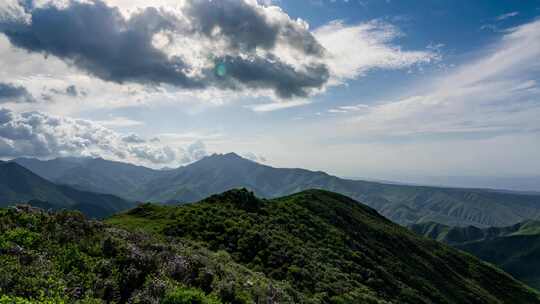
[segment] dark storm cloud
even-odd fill
[[[122,83],[127,81],[145,83],[167,83],[184,87],[193,87],[197,85],[181,71],[187,66],[178,58],[170,58],[163,52],[155,48],[152,44],[152,36],[159,31],[173,28],[173,18],[153,8],[149,8],[135,15],[126,21],[117,8],[111,8],[101,1],[94,1],[90,3],[71,1],[69,6],[65,8],[59,8],[53,5],[31,9],[31,23],[15,27],[11,30],[0,27],[13,45],[30,51],[53,55],[65,60],[104,80]]]
[[[219,60],[220,64],[224,67],[225,71],[224,79],[222,85],[231,88],[244,85],[250,88],[265,89],[274,89],[277,95],[282,98],[300,97],[304,97],[308,95],[307,88],[320,88],[328,81],[329,75],[329,71],[325,65],[317,65],[310,67],[306,67],[304,71],[297,71],[291,66],[283,63],[257,57],[246,59],[229,56]],[[221,76],[215,75],[219,78]]]
[[[182,12],[186,20],[160,9],[148,8],[132,14],[130,18],[124,17],[117,8],[110,7],[101,0],[93,0],[89,2],[70,1],[67,6],[59,7],[52,5],[33,7],[32,1],[26,0],[25,12],[30,16],[31,22],[13,22],[13,18],[0,18],[0,32],[4,33],[13,45],[26,50],[55,56],[103,80],[119,83],[134,82],[149,85],[168,84],[187,89],[201,89],[212,87],[241,90],[260,89],[273,90],[280,98],[305,97],[314,89],[321,88],[329,79],[328,67],[322,64],[308,65],[300,63],[294,67],[282,61],[272,53],[278,43],[295,50],[305,57],[321,59],[325,50],[301,22],[292,21],[286,14],[277,9],[269,10],[253,1],[245,0],[222,0],[218,1],[198,0],[189,1]],[[217,77],[213,71],[207,70],[200,73],[189,73],[192,69],[190,58],[171,56],[153,44],[153,40],[158,33],[166,34],[169,39],[174,39],[171,33],[226,42],[225,56],[215,62],[226,64],[227,77]],[[255,53],[256,49],[265,50],[265,54]],[[175,45],[181,48],[189,48],[189,45]],[[207,56],[214,57],[210,49]],[[76,94],[71,89],[67,94]]]
[[[325,49],[319,44],[311,33],[304,28],[289,19],[269,20],[269,17],[263,13],[261,6],[256,6],[244,1],[232,0],[221,0],[217,1],[199,0],[195,0],[190,2],[187,10],[197,31],[202,33],[210,37],[218,36],[225,37],[229,43],[230,47],[245,50],[253,50],[258,47],[265,49],[273,49],[280,38],[291,46],[301,50],[308,55],[312,55],[321,56]]]
[[[24,102],[35,102],[35,100],[31,94],[30,94],[26,88],[7,83],[0,83],[0,103],[11,102],[21,103]]]

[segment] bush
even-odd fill
[[[36,242],[39,238],[39,234],[28,230],[25,228],[17,227],[4,233],[6,241],[10,241],[26,248],[32,247]]]
[[[39,300],[30,300],[19,297],[13,297],[5,295],[1,295],[3,296],[0,296],[0,304],[63,304],[66,302],[62,300],[61,299],[43,298]]]
[[[200,290],[196,289],[184,288],[177,288],[167,294],[161,303],[164,304],[221,304],[221,302],[216,298],[212,296],[206,294]]]
[[[0,304],[32,304],[32,302],[28,300],[22,298],[16,297],[12,297],[4,295],[2,296],[0,296]]]

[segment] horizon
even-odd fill
[[[540,158],[540,1],[520,2],[493,1],[419,2],[408,4],[385,1],[360,1],[226,0],[220,2],[199,0],[163,0],[141,1],[110,0],[26,1],[7,0],[0,3],[0,98],[0,159],[17,158],[97,157],[154,168],[174,168],[194,162],[214,153],[234,152],[253,161],[280,168],[303,168],[343,177],[354,177],[412,183],[448,179],[447,184],[512,184],[494,179],[515,178],[515,187],[528,184],[519,178],[540,176]],[[483,177],[478,182],[466,177]]]
[[[45,162],[50,161],[71,159],[80,160],[101,160],[109,162],[115,162],[123,164],[127,164],[157,171],[165,171],[176,170],[205,160],[210,158],[219,157],[223,158],[229,154],[244,160],[277,169],[296,169],[307,170],[311,172],[320,172],[346,180],[352,180],[365,181],[384,184],[392,184],[408,186],[421,186],[439,188],[474,189],[483,190],[510,191],[520,193],[532,193],[536,194],[540,193],[538,186],[540,179],[540,175],[496,177],[476,176],[396,176],[392,179],[381,179],[376,177],[364,176],[342,176],[334,174],[330,172],[298,167],[281,167],[271,165],[256,159],[250,159],[248,155],[242,155],[235,152],[226,152],[222,153],[212,153],[192,162],[181,165],[177,167],[166,167],[154,168],[129,162],[89,156],[83,157],[57,157],[45,159],[26,157],[8,159],[2,161],[18,163],[16,161],[22,159],[37,160]]]

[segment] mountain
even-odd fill
[[[137,191],[138,196],[148,201],[160,201],[175,200],[187,202],[197,201],[209,195],[240,187],[247,187],[259,196],[269,198],[281,196],[312,188],[323,189],[343,194],[363,202],[376,209],[391,220],[404,225],[417,222],[434,221],[455,225],[500,226],[513,224],[527,219],[540,217],[540,195],[529,195],[516,193],[474,189],[461,189],[400,185],[342,179],[325,173],[299,169],[274,168],[245,159],[233,153],[222,155],[212,155],[190,165],[166,172],[168,174],[151,181]]]
[[[78,190],[67,186],[57,185],[37,175],[25,168],[13,162],[0,162],[0,208],[19,203],[29,203],[43,208],[52,209],[75,209],[80,210],[92,217],[103,217],[133,207],[134,205],[116,196],[101,194]]]
[[[445,225],[434,223],[423,223],[410,226],[412,230],[419,234],[444,242],[462,250],[466,251],[486,261],[494,264],[500,267],[518,279],[540,290],[540,221],[528,221],[507,227],[493,227],[485,229],[481,229],[474,227],[450,227]]]
[[[222,194],[212,196],[198,203],[174,206],[143,205],[107,220],[109,224],[132,231],[143,231],[172,242],[193,242],[212,251],[225,252],[236,262],[253,271],[264,274],[268,279],[288,284],[298,295],[294,303],[490,303],[540,303],[539,295],[496,268],[477,259],[440,243],[416,235],[405,228],[391,222],[372,209],[347,197],[335,193],[319,190],[310,190],[273,200],[259,199],[246,190],[232,190]]]
[[[312,188],[323,189],[343,194],[363,202],[379,211],[383,215],[396,222],[405,225],[415,223],[432,221],[455,226],[473,225],[478,227],[507,226],[530,219],[540,218],[540,194],[527,194],[504,191],[416,186],[344,179],[323,173],[300,169],[276,168],[260,164],[243,158],[233,153],[221,155],[214,154],[189,165],[166,171],[156,170],[115,162],[88,159],[73,167],[69,164],[54,165],[64,159],[47,162],[16,160],[31,170],[57,183],[66,184],[90,191],[98,191],[115,194],[129,200],[164,202],[194,202],[211,195],[239,187],[245,187],[253,191],[260,197],[273,198]],[[49,174],[59,167],[71,169],[61,169],[62,173]]]
[[[27,158],[18,158],[13,161],[25,167],[44,178],[56,183],[68,185],[75,188],[94,192],[111,194],[123,197],[129,200],[136,200],[139,198],[130,195],[133,191],[154,178],[166,172],[121,162],[111,161],[100,158],[57,158],[52,160],[42,161],[37,159]]]

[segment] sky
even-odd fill
[[[298,167],[324,171],[341,176],[391,179],[401,176],[540,176],[540,1],[501,1],[289,0],[2,0],[0,6],[0,158],[33,157],[44,159],[68,156],[90,156],[135,163],[155,168],[181,166],[213,153],[235,152],[255,161],[279,167]]]

